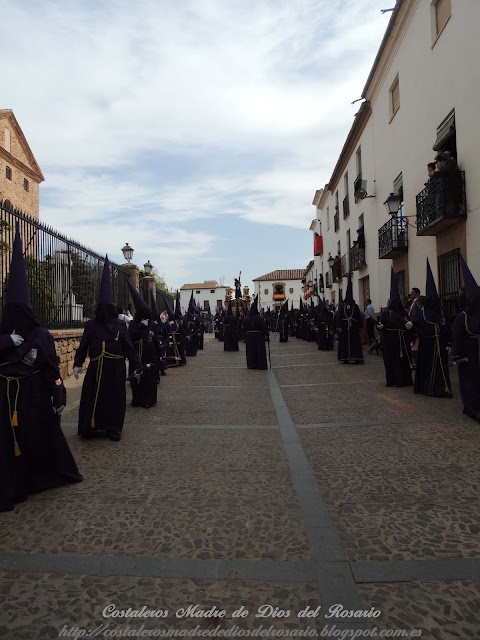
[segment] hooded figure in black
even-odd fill
[[[139,406],[149,408],[157,404],[158,362],[161,352],[156,328],[153,322],[151,310],[128,280],[126,280],[135,306],[135,315],[128,328],[129,334],[142,365],[142,375],[132,377],[130,381],[132,396],[131,406],[135,407]],[[130,376],[134,373],[133,369],[130,365]]]
[[[224,323],[224,351],[239,351],[237,327],[238,323],[238,318],[232,314],[232,303],[230,299],[229,303],[226,317]]]
[[[295,311],[293,307],[293,299],[292,301],[291,308],[289,312],[288,318],[289,324],[289,336],[291,337],[295,337],[296,335],[295,318]]]
[[[426,296],[424,307],[418,309],[412,321],[415,328],[419,334],[419,341],[415,375],[414,392],[431,396],[451,398],[452,396],[448,365],[448,345],[451,338],[451,328],[449,320],[443,312],[433,276],[428,259],[427,260]]]
[[[391,282],[390,297],[387,309],[382,312],[377,328],[382,331],[382,347],[387,387],[395,386],[399,387],[412,385],[412,372],[411,333],[412,325],[402,304],[394,272],[392,267],[391,272]]]
[[[77,380],[79,373],[84,373],[83,364],[88,355],[90,361],[83,384],[79,410],[78,435],[88,437],[98,431],[106,431],[111,439],[117,441],[121,438],[126,408],[126,393],[125,388],[126,374],[125,357],[129,359],[130,371],[140,369],[140,362],[129,336],[127,325],[116,317],[108,258],[106,256],[94,318],[88,321],[74,359],[74,375]]]
[[[224,323],[225,315],[223,306],[221,305],[217,313],[216,318],[216,323],[217,335],[219,342],[223,342],[224,340]]]
[[[296,328],[295,335],[297,339],[302,339],[303,325],[304,306],[302,301],[300,298],[299,308],[296,313],[295,330]]]
[[[333,325],[333,314],[327,307],[325,301],[320,299],[319,302],[319,307],[317,319],[317,325],[318,331],[317,338],[318,350],[333,350],[334,346]]]
[[[183,362],[180,353],[179,345],[180,335],[180,328],[173,310],[170,306],[167,299],[163,293],[162,294],[164,303],[168,316],[168,321],[166,324],[167,335],[166,348],[166,358],[168,367],[180,366]]]
[[[363,322],[362,315],[358,306],[353,299],[353,288],[350,273],[349,275],[347,289],[344,301],[339,306],[335,319],[335,325],[338,335],[338,360],[347,363],[353,361],[358,364],[363,364],[364,360],[362,351],[361,332]]]
[[[162,321],[153,291],[151,291],[151,305],[153,321],[153,329],[158,341],[159,352],[158,359],[158,373],[163,376],[166,375],[166,370],[168,366],[166,355],[166,346],[168,335],[167,325]]]
[[[459,385],[462,401],[464,406],[463,413],[475,419],[480,421],[480,288],[462,256],[460,256],[464,282],[467,307],[456,316],[454,324],[452,351],[452,362],[458,367]]]
[[[66,404],[66,395],[60,375],[53,336],[36,321],[31,304],[21,240],[17,223],[4,306],[0,326],[0,511],[12,510],[15,503],[25,500],[29,493],[60,486],[69,482],[80,482],[82,478],[61,429],[59,416]]]
[[[264,321],[258,311],[258,296],[251,305],[249,314],[244,321],[244,325],[246,333],[246,356],[248,369],[268,369],[265,341],[269,341],[269,334]]]
[[[289,333],[288,300],[282,305],[280,310],[278,323],[279,337],[279,342],[288,342]]]

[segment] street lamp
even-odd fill
[[[330,253],[328,260],[328,265],[330,269],[332,269],[334,264],[334,258],[333,258]]]
[[[393,216],[396,216],[400,207],[401,197],[397,194],[391,193],[387,199],[384,203],[388,213]]]
[[[148,259],[147,263],[144,264],[144,271],[147,276],[150,276],[152,272],[154,267],[153,266]]]
[[[122,252],[124,256],[124,257],[129,264],[133,256],[134,250],[126,242],[126,245],[122,248]]]

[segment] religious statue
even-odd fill
[[[238,279],[237,278],[233,279],[235,280],[235,299],[239,300],[242,296],[241,289],[241,283],[240,279],[241,275],[241,271],[240,271]]]

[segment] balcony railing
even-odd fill
[[[434,178],[416,197],[417,221],[417,235],[436,235],[459,221],[467,219],[467,210],[465,190],[465,172],[452,173],[446,173],[444,177]]]
[[[334,215],[334,230],[337,231],[338,231],[340,226],[339,215],[339,211],[337,208],[336,211]]]
[[[350,258],[349,254],[344,254],[341,259],[341,276],[344,277],[348,277],[349,274],[351,269],[350,268]]]
[[[325,287],[327,288],[331,288],[332,286],[332,277],[330,273],[326,273],[325,280]]]
[[[349,216],[350,212],[349,203],[349,197],[350,196],[346,195],[343,201],[343,218],[345,219]]]
[[[367,266],[365,256],[365,242],[363,242],[361,246],[357,244],[353,246],[350,252],[350,267],[352,271],[358,270],[363,268]]]
[[[403,253],[408,251],[408,247],[407,218],[399,217],[393,217],[378,230],[379,240],[379,259],[388,259],[393,258]]]

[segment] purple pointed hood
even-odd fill
[[[480,297],[480,288],[477,283],[469,268],[462,255],[460,255],[460,262],[462,270],[465,289],[465,293],[467,301],[467,305],[469,306]]]
[[[259,315],[258,306],[258,296],[256,296],[250,307],[249,315]]]
[[[21,239],[18,222],[16,222],[15,229],[15,236],[13,244],[12,255],[10,266],[6,293],[4,298],[5,303],[22,304],[32,310],[29,286],[27,279],[25,261],[23,253],[22,239]]]
[[[126,279],[127,285],[129,289],[135,308],[135,313],[139,313],[147,310],[150,311],[150,309],[138,292],[133,286],[129,280],[130,279]]]
[[[167,298],[163,292],[163,291],[161,292],[166,311],[167,311],[169,320],[174,320],[175,318],[175,314],[172,308],[171,308]]]
[[[397,314],[402,316],[406,316],[405,310],[402,304],[397,282],[394,271],[392,266],[391,271],[391,275],[390,296],[388,305],[388,309],[395,312]]]
[[[182,318],[181,306],[180,299],[180,294],[178,290],[177,290],[176,294],[175,311],[175,317],[178,318]]]
[[[110,271],[110,265],[108,255],[106,255],[101,279],[100,287],[97,299],[97,305],[114,305],[113,287],[112,287]]]
[[[151,304],[152,316],[154,320],[158,320],[160,315],[155,297],[155,296],[152,290],[150,292],[151,300]]]

